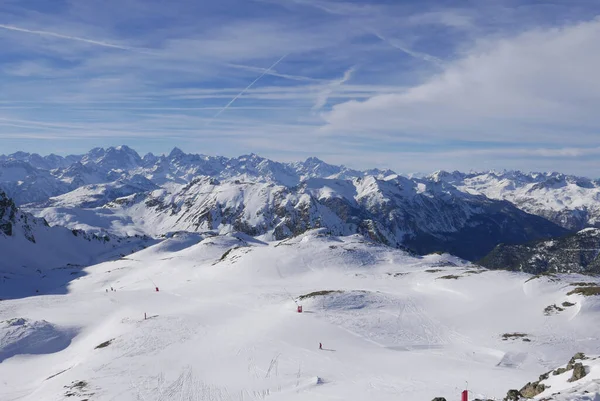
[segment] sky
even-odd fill
[[[600,177],[600,3],[596,0],[525,1],[521,0],[405,0],[355,1],[319,0],[2,0],[0,10],[0,153],[19,151],[65,154],[83,153],[96,146],[128,145],[140,152],[168,153],[175,145],[189,153],[231,156],[254,153],[280,161],[301,160],[311,156],[356,168],[390,168],[400,172],[428,172],[440,169],[451,170],[519,169],[529,171],[555,171]]]

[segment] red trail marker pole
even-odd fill
[[[468,401],[468,390],[464,390],[462,393],[462,401]]]

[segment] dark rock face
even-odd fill
[[[574,234],[548,241],[540,241],[518,245],[509,245],[501,244],[495,247],[489,254],[479,261],[480,265],[493,269],[505,269],[536,274],[549,272],[556,273],[574,272],[595,274],[600,273],[600,229],[594,229],[590,228]]]
[[[567,381],[572,382],[579,380],[587,375],[587,372],[585,368],[581,362],[578,362],[573,365],[573,372],[572,377]]]
[[[6,236],[13,236],[17,227],[22,231],[24,236],[30,241],[34,243],[36,242],[33,234],[32,225],[39,224],[48,224],[42,219],[37,219],[30,215],[29,214],[21,213],[11,198],[7,197],[4,192],[0,191],[0,233]]]
[[[522,396],[518,390],[512,389],[508,391],[507,395],[504,399],[504,401],[517,401],[521,399],[523,397]]]
[[[443,397],[437,397],[432,400],[433,401],[445,401],[447,400]]]
[[[519,391],[523,397],[528,398],[532,398],[541,393],[546,389],[545,385],[538,382],[533,382],[535,383],[529,383],[526,385]]]
[[[0,191],[0,232],[7,236],[13,236],[13,225],[15,222],[15,218],[17,213],[17,209],[12,199],[8,198],[4,192]]]

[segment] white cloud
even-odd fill
[[[328,132],[363,132],[367,138],[372,132],[384,132],[393,137],[417,134],[425,140],[522,141],[557,143],[568,142],[589,143],[597,141],[597,133],[600,128],[600,81],[596,78],[600,67],[600,19],[590,21],[566,27],[547,30],[533,30],[511,38],[480,42],[462,58],[448,65],[442,73],[400,94],[388,94],[376,95],[365,101],[350,101],[336,105],[330,113],[323,114],[327,124],[324,130]]]

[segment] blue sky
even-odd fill
[[[593,0],[547,1],[490,0],[468,1],[442,1],[233,0],[217,1],[189,0],[3,0],[0,11],[0,154],[21,150],[42,153],[82,153],[93,147],[126,144],[141,152],[167,153],[175,145],[189,152],[233,156],[252,152],[284,162],[313,156],[359,168],[388,167],[402,172],[485,169],[555,170],[600,177],[600,77],[600,2]]]

